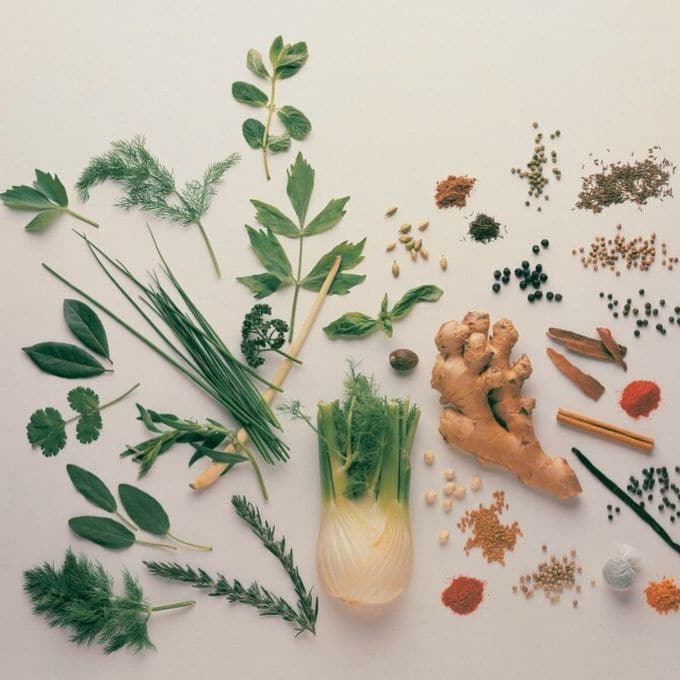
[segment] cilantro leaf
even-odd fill
[[[47,457],[54,456],[65,447],[67,439],[65,428],[65,423],[59,411],[51,407],[47,407],[36,411],[32,414],[26,428],[28,441],[34,447],[39,446],[42,450],[43,455]]]
[[[94,412],[82,415],[77,421],[76,430],[76,435],[79,442],[83,444],[88,444],[98,439],[103,425],[100,411],[94,411]]]
[[[69,391],[67,398],[70,406],[75,411],[86,416],[99,409],[99,397],[92,389],[80,386]]]

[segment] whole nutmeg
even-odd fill
[[[419,359],[417,354],[411,350],[402,348],[393,351],[389,356],[389,362],[393,369],[400,372],[404,372],[412,370],[418,363]]]

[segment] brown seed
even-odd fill
[[[409,243],[413,241],[413,237],[411,236],[405,235],[401,235],[398,239],[400,243],[405,244]]]
[[[418,226],[418,230],[421,231],[425,231],[429,226],[429,221],[422,221]]]
[[[408,223],[404,223],[406,224],[402,224],[399,228],[399,232],[402,234],[406,234],[409,233],[412,227],[412,225]]]
[[[419,250],[420,257],[424,260],[428,260],[429,258],[429,251],[423,247]]]
[[[388,243],[385,249],[386,252],[390,252],[394,250],[396,247],[397,243],[395,240],[394,242]]]
[[[448,261],[446,257],[447,256],[442,255],[440,258],[439,262],[440,268],[442,271],[446,271],[448,267]]]
[[[400,269],[398,263],[394,260],[391,267],[391,271],[394,278],[398,278],[400,273]]]
[[[385,213],[385,216],[390,217],[396,214],[397,210],[398,210],[397,206],[393,206],[393,207],[388,208]]]
[[[415,249],[411,249],[410,252],[411,257],[412,261],[416,262],[418,257],[418,253]]]

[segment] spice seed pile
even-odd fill
[[[487,243],[501,237],[501,224],[492,217],[483,213],[478,213],[469,224],[468,233],[472,240],[479,243]]]
[[[670,481],[670,475],[667,466],[643,468],[640,474],[641,479],[633,475],[629,476],[627,490],[632,497],[639,498],[638,504],[649,512],[653,512],[656,508],[658,518],[668,517],[671,523],[675,523],[677,517],[680,521],[680,484]],[[680,479],[680,466],[675,466],[675,475]],[[608,519],[612,522],[611,506],[607,505],[609,513]],[[655,497],[655,491],[659,493]]]
[[[630,297],[626,298],[624,304],[620,306],[620,301],[610,292],[600,291],[599,297],[606,301],[607,307],[613,318],[617,319],[621,317],[626,318],[632,316],[635,321],[634,337],[639,338],[643,330],[649,327],[650,320],[654,322],[654,328],[662,335],[666,335],[667,327],[664,322],[664,318],[670,326],[680,327],[680,305],[675,305],[671,308],[664,297],[659,299],[655,305],[648,301],[641,303],[637,306]],[[645,288],[640,288],[637,295],[642,299],[646,294]]]

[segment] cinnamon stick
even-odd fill
[[[592,399],[596,401],[601,397],[605,390],[604,386],[591,376],[585,373],[573,364],[564,356],[551,348],[547,348],[547,354],[557,368],[568,378],[585,394]]]
[[[547,333],[548,337],[563,345],[573,352],[594,359],[608,361],[614,361],[613,357],[601,340],[584,336],[574,332],[562,329],[551,327]],[[623,358],[626,354],[627,348],[618,344],[619,353]]]
[[[605,347],[612,356],[615,363],[625,371],[627,371],[627,366],[619,350],[618,344],[615,340],[610,330],[604,327],[597,327],[596,329]]]

